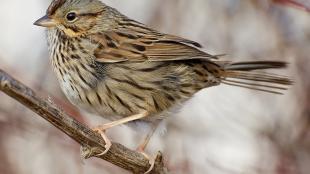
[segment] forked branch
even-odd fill
[[[104,150],[105,143],[98,133],[95,132],[90,129],[70,116],[50,102],[41,98],[35,94],[33,90],[16,80],[4,71],[0,69],[0,90],[2,91],[36,113],[41,117],[46,120],[50,123],[73,139],[80,144],[83,148],[83,152],[86,158],[97,157],[137,174],[143,173],[149,169],[150,165],[147,159],[141,154],[135,151],[129,149],[118,143],[114,143],[108,153],[104,155],[100,156],[95,156]],[[166,173],[163,163],[163,159],[161,153],[157,157],[154,169],[151,173],[155,174],[159,174]]]

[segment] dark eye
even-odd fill
[[[77,16],[75,12],[70,12],[66,15],[66,19],[71,22],[77,19]]]

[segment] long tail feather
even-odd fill
[[[224,72],[222,75],[222,81],[224,84],[241,87],[261,91],[272,93],[283,94],[277,90],[283,91],[282,90],[287,90],[287,86],[293,83],[288,77],[262,72],[253,72],[253,70],[276,69],[285,68],[287,65],[287,63],[279,61],[255,61],[251,62],[240,62],[228,64],[224,65]]]
[[[248,62],[238,62],[229,64],[227,67],[225,67],[226,70],[230,70],[247,71],[263,69],[268,69],[281,68],[285,68],[287,67],[287,63],[286,62],[278,61],[250,61]]]

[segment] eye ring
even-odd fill
[[[73,22],[77,20],[77,16],[76,12],[70,12],[66,14],[66,20],[69,22]]]

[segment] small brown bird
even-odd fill
[[[161,33],[127,17],[98,0],[54,0],[48,9],[46,15],[33,24],[40,26],[47,27],[49,51],[53,66],[63,91],[71,102],[78,107],[90,112],[95,113],[114,122],[100,126],[96,128],[107,142],[107,151],[111,144],[103,132],[107,129],[127,122],[139,121],[153,126],[139,150],[143,151],[160,121],[169,115],[167,113],[189,99],[198,91],[205,88],[222,84],[220,83],[274,93],[280,93],[279,90],[286,90],[285,86],[292,84],[288,78],[276,75],[252,71],[265,69],[286,67],[286,63],[279,61],[229,62],[220,60],[217,56],[211,55],[200,50],[201,46],[199,43],[177,36]]]

